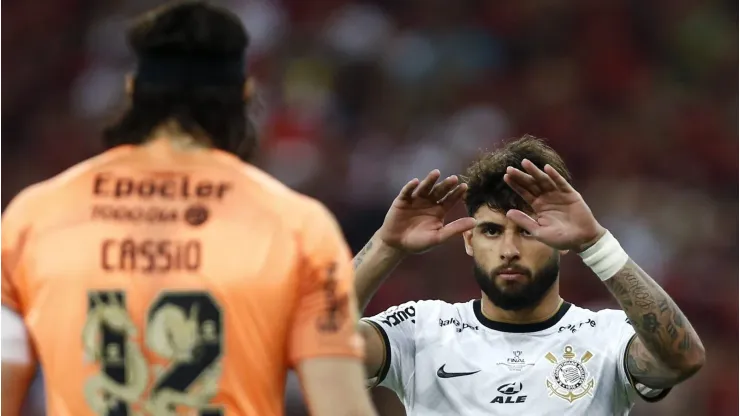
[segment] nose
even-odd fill
[[[516,239],[514,235],[516,233],[506,232],[502,239],[502,243],[500,255],[500,259],[505,263],[509,263],[520,259],[520,253]]]

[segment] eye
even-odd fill
[[[483,234],[487,236],[497,236],[501,234],[501,229],[497,227],[487,227],[482,230]]]
[[[533,235],[530,232],[524,229],[520,229],[520,231],[521,235],[526,237],[530,237]]]

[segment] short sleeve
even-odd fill
[[[601,313],[608,312],[608,325],[609,329],[607,333],[614,338],[615,343],[618,347],[617,352],[617,372],[618,384],[623,391],[626,398],[629,404],[633,404],[638,398],[648,402],[656,402],[662,400],[669,393],[671,389],[656,389],[648,387],[635,381],[629,373],[627,365],[627,356],[630,344],[636,339],[636,334],[626,315],[623,311],[611,310],[601,312]]]
[[[354,274],[351,262],[351,252],[345,241],[339,225],[334,217],[324,206],[314,201],[314,208],[310,212],[301,235],[302,258],[298,280],[298,296],[289,330],[289,359],[292,366],[306,359],[318,357],[344,356],[362,359],[364,352],[364,345],[357,329],[358,314],[353,286]]]
[[[373,386],[382,386],[391,389],[401,397],[405,397],[405,388],[414,372],[416,348],[417,309],[420,303],[411,301],[388,309],[374,316],[363,319],[376,329],[383,338],[386,350],[385,361],[376,379],[371,380]]]
[[[2,239],[2,261],[1,265],[2,273],[2,283],[0,287],[2,298],[2,305],[20,315],[24,314],[22,298],[22,289],[24,285],[24,276],[22,260],[24,247],[30,228],[30,221],[28,221],[32,207],[31,199],[36,192],[32,191],[37,187],[32,187],[25,190],[14,198],[3,213],[1,229]]]

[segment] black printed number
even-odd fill
[[[200,416],[222,416],[222,409],[208,405],[217,392],[221,371],[223,317],[220,307],[207,292],[164,292],[149,307],[143,333],[134,325],[126,309],[126,294],[119,291],[89,292],[88,316],[83,333],[83,341],[87,358],[99,362],[102,372],[88,379],[85,386],[85,399],[97,415],[124,416],[143,413],[155,416],[174,414],[177,408],[189,408],[198,410]],[[164,365],[149,363],[142,352],[144,348],[161,358]]]

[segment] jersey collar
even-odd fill
[[[491,329],[502,332],[517,333],[525,333],[542,331],[551,327],[558,323],[568,311],[573,304],[563,301],[557,312],[551,317],[544,321],[534,323],[522,324],[507,323],[491,320],[484,316],[481,310],[481,299],[476,299],[473,304],[474,314],[481,324]]]

